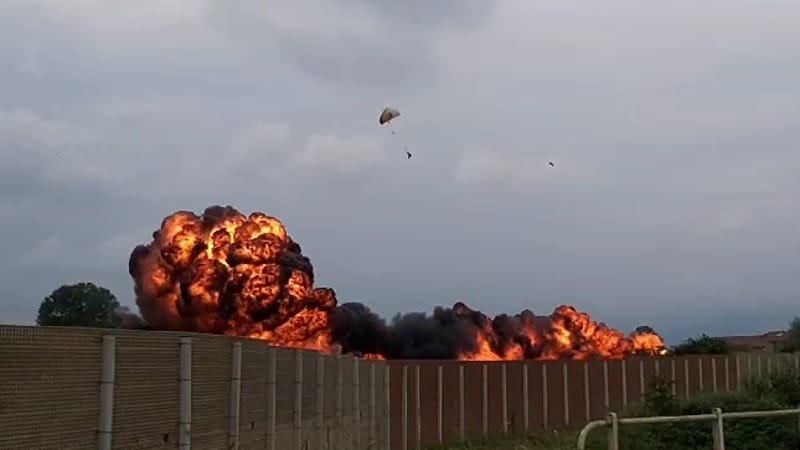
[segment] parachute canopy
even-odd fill
[[[386,107],[381,113],[379,119],[379,123],[382,125],[389,122],[394,119],[400,115],[400,113],[397,109]]]

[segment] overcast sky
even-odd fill
[[[221,0],[7,0],[0,2],[0,266],[0,323],[33,323],[40,299],[65,282],[92,281],[110,288],[124,304],[134,305],[127,259],[135,245],[148,242],[164,216],[182,208],[199,212],[211,204],[231,204],[245,213],[257,210],[279,217],[315,265],[319,284],[334,287],[341,301],[363,301],[386,316],[461,300],[492,314],[530,309],[544,315],[562,303],[572,304],[612,326],[626,330],[648,323],[672,342],[697,333],[757,333],[784,326],[800,308],[800,2],[789,0],[538,2],[529,1]],[[391,131],[377,124],[377,115],[388,104],[402,113]],[[415,155],[406,161],[404,145]]]

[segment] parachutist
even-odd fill
[[[397,109],[386,107],[381,113],[379,117],[379,123],[382,125],[389,122],[400,115],[400,113]]]

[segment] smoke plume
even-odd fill
[[[656,333],[633,333],[628,336],[592,319],[570,306],[559,306],[551,315],[539,316],[527,310],[515,315],[502,315],[491,318],[459,302],[449,308],[436,306],[432,315],[417,313],[397,315],[388,323],[361,303],[338,304],[334,289],[314,287],[314,272],[311,263],[278,219],[258,212],[246,216],[231,207],[211,206],[199,216],[187,211],[179,211],[165,218],[150,244],[137,246],[131,254],[129,265],[141,319],[127,311],[117,311],[126,326],[133,328],[194,331],[259,338],[278,346],[313,349],[331,353],[345,352],[378,359],[451,359],[474,360],[584,358],[616,358],[635,353],[657,354],[665,350],[661,339]]]

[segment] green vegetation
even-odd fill
[[[665,377],[658,378],[652,384],[643,403],[632,406],[620,415],[629,417],[639,416],[707,414],[717,407],[726,412],[782,409],[799,407],[800,403],[800,375],[787,370],[776,372],[762,379],[748,382],[740,393],[709,395],[686,400],[675,398],[671,392],[671,381]],[[621,426],[620,431],[620,450],[690,450],[712,448],[710,422],[691,423]],[[727,450],[800,450],[800,437],[797,417],[783,418],[739,419],[725,422],[725,441]],[[496,450],[500,449],[519,450],[575,450],[578,430],[543,432],[536,435],[478,441],[442,447],[430,447],[439,450]],[[588,449],[602,450],[607,448],[605,428],[599,428],[590,433]]]
[[[786,343],[783,350],[785,351],[792,352],[800,351],[800,317],[795,317],[791,322],[787,331],[787,336]]]
[[[706,335],[707,334],[701,334],[700,336],[686,339],[680,344],[674,347],[673,353],[678,356],[692,354],[723,354],[728,353],[728,348],[727,344],[724,340]]]
[[[115,296],[107,289],[88,282],[83,282],[71,285],[63,285],[54,291],[41,302],[38,312],[36,323],[43,326],[77,326],[90,327],[113,328],[119,326],[119,319],[114,316],[114,309],[120,306]]]

